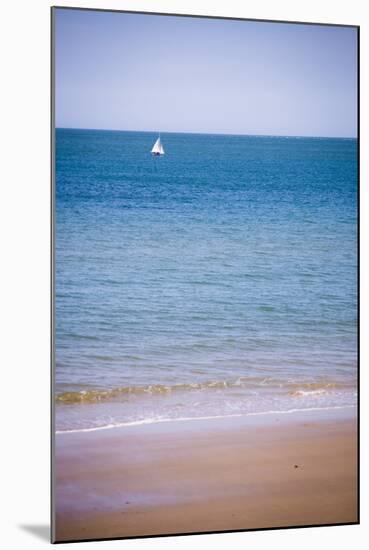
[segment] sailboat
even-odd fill
[[[154,145],[151,151],[151,153],[155,156],[160,156],[165,154],[165,152],[160,138],[160,134],[159,132],[159,136]]]

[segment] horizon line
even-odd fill
[[[295,138],[330,139],[347,139],[358,140],[358,136],[329,136],[319,135],[275,134],[251,134],[243,133],[221,132],[202,132],[180,131],[146,130],[113,129],[109,128],[89,128],[62,126],[58,126],[54,125],[54,130],[72,130],[95,131],[120,132],[142,133],[178,134],[201,135],[209,135],[255,137],[278,137]]]

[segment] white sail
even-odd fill
[[[163,146],[159,137],[156,141],[151,151],[151,153],[156,154],[163,155],[165,154]]]

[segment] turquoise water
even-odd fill
[[[161,134],[166,156],[153,158],[149,152],[157,136],[152,133],[57,129],[56,134],[56,354],[55,384],[57,430],[88,429],[114,425],[203,416],[227,416],[269,411],[351,406],[356,404],[357,344],[357,140],[349,139],[297,138],[192,134]]]

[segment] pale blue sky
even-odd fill
[[[55,18],[56,78],[56,127],[186,132],[357,137],[357,32],[355,28],[162,16],[76,10],[56,9]]]

